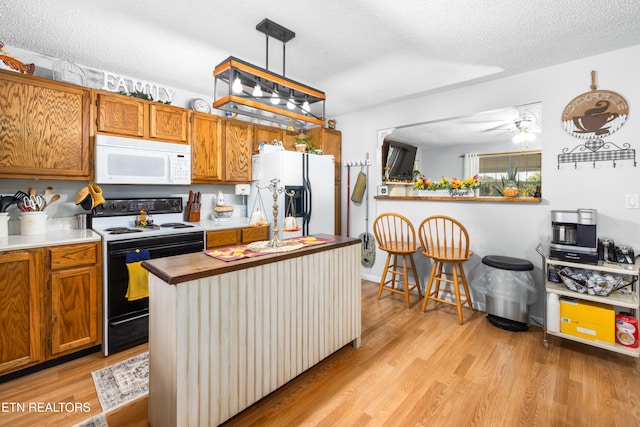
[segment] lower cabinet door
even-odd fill
[[[92,266],[59,271],[51,273],[51,349],[52,355],[96,343],[98,339],[98,319],[99,313],[98,306],[97,271],[96,267]]]
[[[39,284],[36,252],[29,250],[0,252],[0,375],[43,361],[44,357],[41,330],[41,304],[39,294]]]

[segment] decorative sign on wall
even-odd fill
[[[595,71],[591,71],[592,83],[590,87],[592,91],[579,95],[567,104],[562,114],[562,121],[563,127],[567,133],[576,138],[587,140],[584,144],[580,144],[572,149],[564,148],[558,156],[558,169],[561,163],[573,163],[577,167],[577,162],[592,162],[594,167],[597,161],[612,161],[615,168],[617,160],[632,160],[636,167],[635,150],[630,148],[630,144],[626,143],[621,147],[611,142],[604,141],[602,138],[609,136],[621,128],[627,120],[629,109],[627,102],[623,97],[615,92],[603,90],[596,90],[595,77]]]
[[[148,95],[155,101],[171,103],[175,90],[160,85],[115,74],[105,71],[102,89],[107,91],[116,92],[132,93],[137,92],[143,93]]]

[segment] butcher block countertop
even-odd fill
[[[253,267],[333,249],[357,244],[361,244],[361,240],[347,237],[322,234],[318,234],[314,237],[334,239],[333,242],[304,247],[293,251],[262,255],[257,257],[245,258],[233,261],[222,261],[208,255],[203,252],[153,259],[141,262],[143,267],[166,283],[174,285],[182,283]]]

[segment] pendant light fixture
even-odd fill
[[[285,77],[285,55],[286,43],[295,37],[295,33],[268,19],[264,19],[255,28],[266,35],[266,68],[261,68],[231,56],[214,68],[214,107],[226,111],[282,124],[288,127],[303,129],[310,124],[325,126],[325,93]],[[283,43],[283,59],[282,74],[278,74],[268,69],[268,50],[270,36]],[[282,98],[287,102],[281,102]]]

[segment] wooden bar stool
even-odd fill
[[[466,304],[473,313],[473,308],[466,276],[462,264],[469,259],[472,253],[469,249],[469,239],[467,230],[459,221],[447,216],[431,216],[423,221],[420,225],[418,231],[420,241],[424,255],[433,260],[433,266],[430,275],[427,288],[422,306],[422,312],[426,310],[429,299],[439,302],[457,306],[459,324],[463,325],[462,306]],[[455,302],[440,297],[440,292],[451,295],[455,295]],[[441,289],[440,282],[451,283],[453,289]],[[443,267],[448,263],[451,267],[451,272],[445,272]],[[435,289],[432,293],[433,283],[436,282]],[[463,289],[461,293],[460,285]]]
[[[419,298],[422,298],[420,283],[413,257],[413,254],[418,248],[414,227],[408,219],[401,215],[393,213],[385,213],[377,217],[374,222],[374,234],[379,248],[388,253],[383,274],[380,283],[377,298],[380,299],[383,289],[388,291],[405,295],[407,309],[410,308],[410,298],[409,293],[411,289],[417,288]],[[410,284],[408,278],[407,260],[409,260],[416,284]],[[398,276],[402,276],[402,289],[396,288],[396,283],[400,281]],[[391,280],[385,280],[390,272]]]

